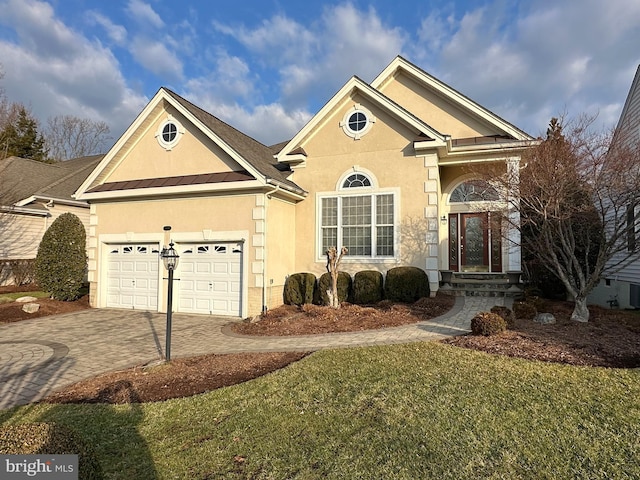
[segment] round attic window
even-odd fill
[[[156,133],[156,137],[160,145],[167,150],[171,150],[178,142],[184,131],[179,123],[173,118],[170,117],[160,125]]]
[[[340,124],[345,134],[357,140],[358,139],[369,131],[372,125],[375,121],[375,117],[366,109],[360,105],[357,104],[347,111]]]

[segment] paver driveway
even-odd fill
[[[158,313],[109,309],[92,309],[84,311],[0,325],[0,409],[33,402],[64,386],[100,373],[152,362],[162,359],[164,353],[166,316]],[[251,337],[232,335],[223,327],[235,319],[198,315],[173,314],[171,351],[173,358],[211,353],[225,353],[298,350],[307,351],[322,349],[431,340],[468,332],[470,320],[476,312],[490,309],[495,304],[504,304],[504,298],[459,297],[453,310],[442,317],[412,325],[372,331],[291,337]]]

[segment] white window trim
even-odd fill
[[[160,124],[156,132],[155,136],[158,142],[161,147],[168,151],[172,150],[178,143],[185,132],[185,130],[181,124],[172,116],[168,115],[166,119],[162,122]],[[171,142],[166,142],[163,137],[163,129],[170,123],[174,124],[177,128],[177,132],[175,137]]]
[[[366,108],[359,104],[355,104],[350,108],[348,109],[339,125],[343,130],[345,134],[355,140],[359,140],[362,136],[367,134],[376,120],[375,116]],[[366,124],[364,128],[358,131],[352,130],[349,126],[349,118],[355,113],[362,113],[366,119]]]
[[[368,190],[370,191],[377,190],[379,187],[377,180],[375,176],[372,172],[357,165],[354,165],[351,170],[347,171],[341,176],[336,184],[335,191],[349,191],[351,192],[355,190]],[[368,187],[353,187],[349,188],[343,187],[343,183],[344,183],[346,179],[355,174],[360,174],[366,176],[369,180],[372,186]]]
[[[347,188],[336,191],[316,192],[316,220],[315,224],[316,234],[316,262],[326,262],[326,252],[322,251],[322,199],[326,198],[368,196],[372,197],[377,195],[392,194],[394,205],[393,244],[394,256],[375,256],[375,231],[372,237],[372,256],[358,256],[348,253],[342,260],[343,263],[363,263],[363,262],[380,264],[385,263],[396,263],[400,260],[399,232],[400,224],[399,220],[400,206],[400,188],[383,188],[361,187],[359,188]],[[341,237],[341,225],[338,225],[338,237]],[[369,176],[373,186],[375,179],[373,176]],[[349,171],[349,175],[355,173]],[[342,180],[348,176],[344,175]]]

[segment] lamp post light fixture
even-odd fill
[[[170,241],[169,248],[163,248],[161,254],[165,268],[168,272],[168,286],[167,305],[166,338],[165,361],[169,362],[171,358],[170,349],[171,351],[171,339],[172,317],[173,283],[173,277],[174,271],[177,267],[179,259],[179,256],[174,248],[174,243]]]

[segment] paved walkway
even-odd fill
[[[0,325],[0,410],[33,402],[64,386],[101,373],[160,360],[164,353],[166,316],[158,313],[108,309],[91,309],[79,312]],[[494,305],[502,305],[510,300],[499,297],[457,297],[456,306],[447,314],[432,320],[404,326],[372,331],[289,337],[253,337],[234,335],[225,326],[233,319],[195,315],[173,314],[171,353],[173,358],[211,353],[302,351],[435,340],[468,332],[470,320],[476,312],[489,310]]]

